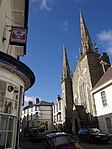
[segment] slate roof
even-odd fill
[[[46,101],[41,101],[40,104],[42,106],[52,106],[54,104]],[[36,105],[37,105],[37,104],[36,103]]]
[[[112,66],[108,68],[108,69],[103,75],[97,83],[92,90],[93,90],[100,86],[104,84],[112,79]]]
[[[40,101],[39,103],[35,104],[29,105],[23,108],[23,110],[30,108],[34,106],[53,106],[53,103],[45,101]]]

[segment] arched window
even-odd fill
[[[74,101],[75,105],[78,105],[78,96],[76,92],[75,91],[74,97]]]
[[[90,87],[88,83],[86,86],[86,91],[87,103],[87,108],[90,113],[92,112],[92,101],[91,100]]]
[[[85,89],[85,85],[82,77],[80,77],[79,80],[79,90],[80,104],[83,105],[86,109],[86,102]]]

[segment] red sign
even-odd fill
[[[18,27],[12,27],[10,38],[10,42],[9,40],[10,44],[15,45],[24,45],[26,43],[27,35],[27,29],[22,28]]]

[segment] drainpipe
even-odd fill
[[[20,148],[19,145],[20,131],[20,111],[21,113],[20,109],[21,111],[20,107],[21,103],[22,91],[23,87],[21,86],[20,85],[20,89],[19,100],[18,107],[17,120],[17,127],[16,140],[16,144],[15,149],[19,149]]]

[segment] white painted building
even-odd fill
[[[36,101],[36,102],[34,105],[33,102],[29,101],[29,105],[23,108],[22,113],[22,129],[24,132],[24,128],[27,127],[28,129],[31,128],[38,127],[36,128],[45,127],[45,131],[49,131],[48,132],[52,131],[53,127],[53,121],[52,116],[53,112],[52,109],[53,103],[48,102],[44,101],[41,101],[41,100],[37,98]]]
[[[19,148],[19,137],[20,119],[20,115],[23,103],[24,92],[30,88],[34,83],[35,82],[35,78],[34,73],[30,70],[31,69],[19,60],[19,57],[24,55],[26,52],[26,35],[28,19],[28,12],[29,0],[0,0],[0,148],[5,149],[15,149]],[[25,38],[23,40],[23,34]]]
[[[93,93],[95,102],[97,115],[100,129],[104,132],[112,134],[112,67],[108,68],[108,69],[97,83],[93,89],[92,92]]]
[[[53,121],[54,129],[55,129],[59,130],[63,128],[63,124],[65,121],[64,114],[65,116],[65,111],[63,111],[64,108],[63,107],[62,98],[61,100],[60,96],[57,97],[57,101],[53,106]]]

